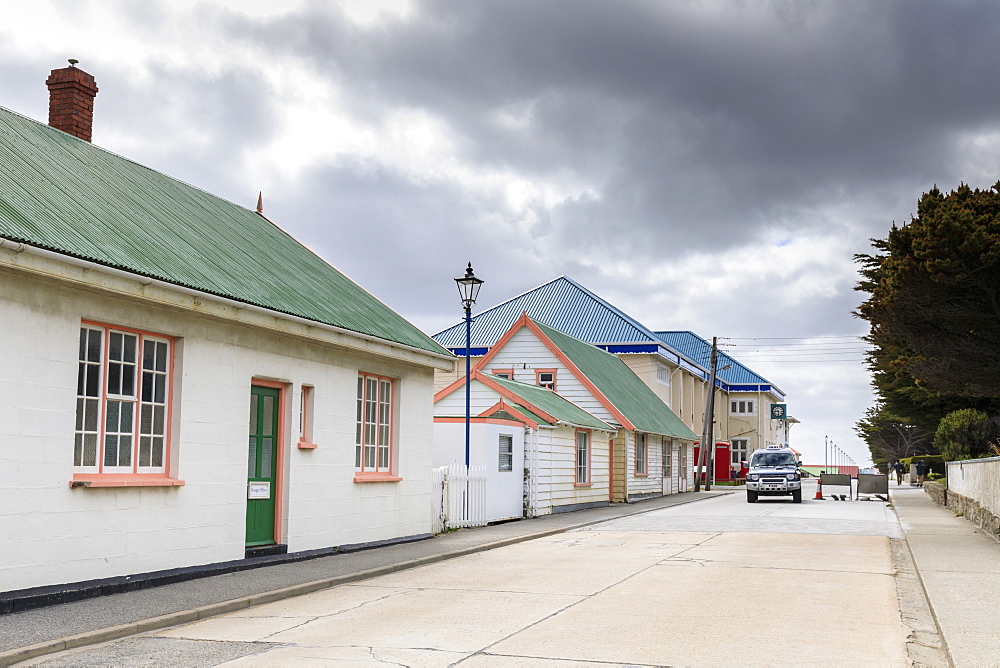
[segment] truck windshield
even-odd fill
[[[750,467],[768,467],[793,466],[797,465],[793,454],[785,452],[764,452],[754,454],[751,461]]]

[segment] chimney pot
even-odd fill
[[[52,70],[46,84],[50,92],[49,113],[49,125],[89,142],[92,137],[93,115],[93,105],[98,89],[94,77],[74,65],[79,61],[70,58],[70,67]]]

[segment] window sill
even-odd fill
[[[72,488],[83,487],[87,488],[114,487],[170,487],[185,486],[185,481],[160,475],[143,476],[123,474],[113,475],[98,475],[76,474],[68,485]]]
[[[650,474],[646,473],[635,473],[634,476],[636,478],[648,478]]]
[[[297,444],[297,449],[316,449],[318,444],[300,438]]]
[[[574,487],[578,487],[577,488],[581,487],[585,488],[594,486],[592,482],[588,482],[586,483],[574,483]]]
[[[388,473],[376,473],[356,472],[354,476],[354,483],[360,483],[383,482],[399,482],[403,480],[402,478]]]

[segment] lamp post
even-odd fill
[[[465,348],[466,370],[465,395],[466,402],[465,413],[465,463],[467,472],[470,462],[470,441],[471,403],[470,394],[471,372],[471,310],[476,301],[481,285],[484,281],[475,277],[470,261],[464,276],[455,279],[461,298],[465,312],[466,332],[466,344]]]

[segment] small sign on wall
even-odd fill
[[[270,492],[270,481],[250,481],[248,484],[248,499],[269,499],[271,495]]]

